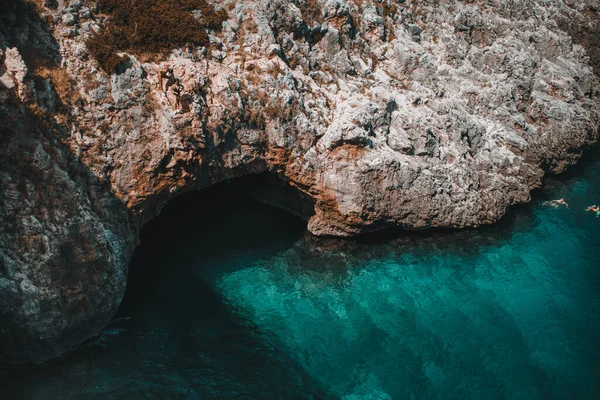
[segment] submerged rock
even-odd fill
[[[140,230],[174,195],[238,176],[270,171],[299,193],[301,200],[290,200],[287,192],[263,199],[290,208],[308,220],[308,229],[315,235],[351,236],[392,226],[411,228],[480,226],[500,219],[510,205],[529,201],[531,189],[539,187],[545,172],[561,173],[598,139],[600,92],[594,69],[597,53],[597,1],[382,1],[331,1],[303,2],[279,1],[218,2],[230,15],[220,32],[209,31],[206,46],[189,46],[159,58],[143,54],[116,54],[120,61],[109,77],[91,56],[86,42],[107,24],[106,17],[77,6],[3,11],[0,36],[0,158],[0,357],[11,362],[38,362],[55,357],[101,330],[117,309],[125,289],[127,266]],[[560,28],[567,17],[587,27],[585,39],[573,37]]]

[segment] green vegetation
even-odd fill
[[[223,22],[228,18],[225,10],[216,10],[208,4],[207,0],[99,0],[97,4],[97,12],[109,15],[110,19],[102,31],[87,42],[88,48],[93,56],[107,73],[112,73],[125,59],[115,53],[120,52],[125,52],[137,55],[151,54],[156,55],[163,55],[175,48],[183,46],[209,46],[209,40],[205,29],[220,30]],[[202,12],[202,19],[197,19],[192,13],[195,9]]]

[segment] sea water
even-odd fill
[[[226,188],[215,194],[201,192],[174,201],[144,232],[132,266],[128,292],[117,317],[100,336],[60,360],[36,367],[3,369],[0,390],[11,399],[97,398],[102,399],[253,399],[319,398],[376,399],[600,399],[600,219],[584,208],[600,201],[600,151],[595,151],[564,176],[547,178],[543,189],[534,193],[532,204],[513,208],[499,224],[481,229],[426,232],[397,232],[353,241],[316,239],[304,233],[304,224],[284,213],[256,204],[237,190]],[[564,196],[570,207],[548,207],[543,202]]]

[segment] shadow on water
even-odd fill
[[[505,244],[513,235],[531,232],[538,223],[539,202],[560,196],[569,197],[569,191],[583,178],[594,186],[595,176],[590,177],[589,169],[599,167],[600,152],[596,149],[565,175],[547,178],[545,188],[534,192],[532,203],[511,208],[498,224],[477,229],[422,231],[389,231],[353,240],[319,239],[305,233],[305,223],[287,213],[256,203],[247,192],[242,181],[218,185],[204,191],[183,195],[166,206],[161,215],[146,226],[130,267],[128,290],[117,317],[98,338],[60,360],[32,369],[7,371],[3,374],[10,398],[174,398],[301,398],[311,394],[315,398],[330,398],[328,382],[317,382],[321,375],[311,372],[286,350],[285,337],[262,329],[247,314],[235,308],[213,283],[229,273],[278,258],[285,261],[274,276],[283,285],[296,282],[308,271],[317,274],[304,276],[304,282],[323,285],[325,293],[336,281],[332,276],[345,274],[362,267],[372,260],[391,260],[404,254],[441,256],[457,254],[462,261]],[[483,315],[494,324],[503,327],[498,335],[505,345],[492,348],[499,360],[501,352],[517,348],[524,354],[528,349],[516,319],[496,304],[493,296],[488,298],[462,284],[460,276],[479,264],[471,262],[467,264],[448,264],[448,268],[462,269],[451,285],[440,284],[450,296],[457,296],[457,311],[452,308],[452,297],[442,302],[457,319]],[[368,321],[378,313],[372,309],[372,316],[359,314],[361,335],[375,338],[370,342],[350,343],[345,351],[343,339],[334,350],[361,358],[367,351],[351,351],[355,345],[359,350],[384,343],[380,337],[397,337]],[[230,293],[260,305],[259,293],[268,293],[272,280],[259,281],[253,273],[227,280]],[[416,340],[408,339],[380,352],[388,358],[395,351],[405,364],[393,366],[409,373],[419,366],[422,352],[431,348]],[[417,326],[415,338],[449,334],[434,324],[433,335],[415,323],[428,312],[410,314],[419,307],[410,307],[393,318],[406,320],[404,326]],[[340,362],[322,367],[343,372],[344,378],[354,364],[347,358]],[[334,341],[325,327],[331,322],[331,315],[325,315],[328,323],[308,328],[307,337],[322,330],[323,337]],[[553,377],[532,364],[528,370],[536,373],[544,388]],[[311,321],[306,315],[279,321],[276,314],[272,318],[273,325]],[[407,278],[418,285],[421,272],[407,270]],[[295,314],[298,300],[292,297],[287,307]],[[412,286],[403,286],[400,279],[395,286],[411,294]],[[579,204],[567,212],[584,215]],[[386,297],[379,298],[372,287],[377,304],[385,304]],[[412,365],[404,356],[415,353]],[[334,352],[327,350],[324,354],[334,360]],[[502,290],[510,285],[495,281]],[[455,336],[460,337],[462,327],[459,323]],[[425,309],[435,317],[437,308]],[[316,294],[310,303],[319,305]],[[309,342],[310,346],[321,346],[321,342]],[[590,198],[580,196],[579,203]],[[483,333],[479,341],[487,343]],[[508,277],[514,269],[507,268]],[[410,337],[399,333],[398,338]],[[344,305],[352,309],[352,302]],[[285,316],[287,308],[279,312]]]
[[[127,294],[121,309],[128,309],[139,299],[144,298],[138,291],[155,290],[153,285],[160,284],[162,271],[173,272],[173,265],[186,267],[193,265],[209,272],[212,265],[217,264],[223,269],[223,263],[231,263],[236,260],[252,261],[284,250],[292,246],[306,228],[305,222],[282,211],[256,202],[248,193],[245,187],[248,180],[241,178],[228,183],[223,183],[198,192],[184,194],[165,206],[160,215],[149,223],[141,233],[140,242],[130,266]]]
[[[597,149],[563,177],[547,177],[547,187],[535,192],[531,203],[515,207],[497,224],[479,229],[396,232],[368,236],[353,240],[320,239],[305,235],[289,249],[266,264],[260,264],[218,280],[218,286],[232,303],[246,307],[260,326],[279,332],[313,375],[326,380],[337,393],[365,398],[380,392],[400,398],[595,398],[599,388],[594,380],[598,375],[598,247],[593,244],[598,239],[599,220],[584,210],[589,203],[600,201],[600,158]],[[566,198],[571,207],[542,207],[544,200]]]
[[[244,183],[219,184],[209,189],[183,195],[166,206],[159,216],[144,228],[130,268],[127,292],[117,316],[97,339],[85,344],[61,359],[39,366],[5,371],[3,380],[12,383],[3,386],[3,392],[12,399],[63,398],[188,398],[192,399],[285,398],[334,398],[299,365],[280,349],[277,340],[259,329],[225,301],[217,291],[200,276],[214,267],[233,269],[286,250],[296,242],[305,229],[305,223],[287,213],[256,203],[244,189]]]
[[[318,272],[331,272],[338,275],[344,274],[347,269],[359,267],[369,260],[384,257],[390,257],[390,253],[424,255],[434,252],[467,257],[483,253],[492,248],[502,246],[516,233],[528,232],[535,228],[537,222],[535,212],[536,208],[545,201],[563,197],[571,203],[571,210],[583,210],[589,205],[582,196],[571,195],[568,190],[582,180],[589,179],[589,170],[598,168],[600,161],[600,145],[585,153],[578,163],[559,175],[546,175],[542,188],[532,191],[532,199],[529,203],[516,205],[509,208],[505,216],[496,223],[477,228],[408,230],[400,228],[390,228],[366,234],[355,239],[333,238],[319,238],[306,233],[294,248],[294,252],[289,257],[296,257],[296,263],[301,264],[303,269],[308,269]],[[584,212],[574,212],[573,218],[578,227],[582,228],[589,216]]]
[[[130,267],[128,289],[114,325],[118,327],[124,321],[131,331],[147,332],[149,327],[169,331],[161,346],[161,351],[155,354],[153,349],[146,356],[156,355],[158,362],[165,362],[171,357],[176,368],[184,375],[197,373],[190,381],[201,379],[203,386],[191,385],[200,397],[231,398],[242,395],[265,398],[299,397],[309,395],[319,398],[328,397],[320,384],[312,380],[304,370],[279,348],[276,341],[227,304],[226,300],[202,277],[214,268],[221,273],[228,269],[233,270],[284,251],[293,245],[305,229],[305,222],[277,209],[260,204],[252,199],[245,187],[249,180],[242,179],[229,183],[224,183],[205,190],[184,195],[167,205],[158,217],[145,228],[140,243]],[[207,390],[207,380],[213,380],[213,391]],[[153,316],[157,315],[162,321],[157,323]],[[198,368],[203,365],[206,370],[202,373]]]

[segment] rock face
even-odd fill
[[[600,90],[593,68],[598,66],[598,1],[556,0],[473,1],[443,0],[385,1],[319,0],[221,1],[229,17],[220,33],[209,32],[210,48],[175,49],[168,57],[143,59],[130,55],[114,74],[108,76],[90,56],[85,41],[105,26],[107,17],[96,13],[93,2],[65,1],[37,3],[12,0],[1,3],[0,40],[0,274],[0,358],[13,362],[39,362],[59,355],[99,331],[114,314],[124,294],[128,264],[140,229],[175,195],[234,177],[269,171],[289,188],[261,196],[307,217],[309,230],[316,235],[350,236],[391,226],[411,228],[477,226],[497,221],[511,204],[526,202],[546,172],[558,173],[577,161],[583,151],[598,140],[600,121]],[[568,21],[577,21],[585,37],[570,37]],[[171,68],[180,90],[163,77],[165,68]],[[290,189],[302,198],[288,201]]]

